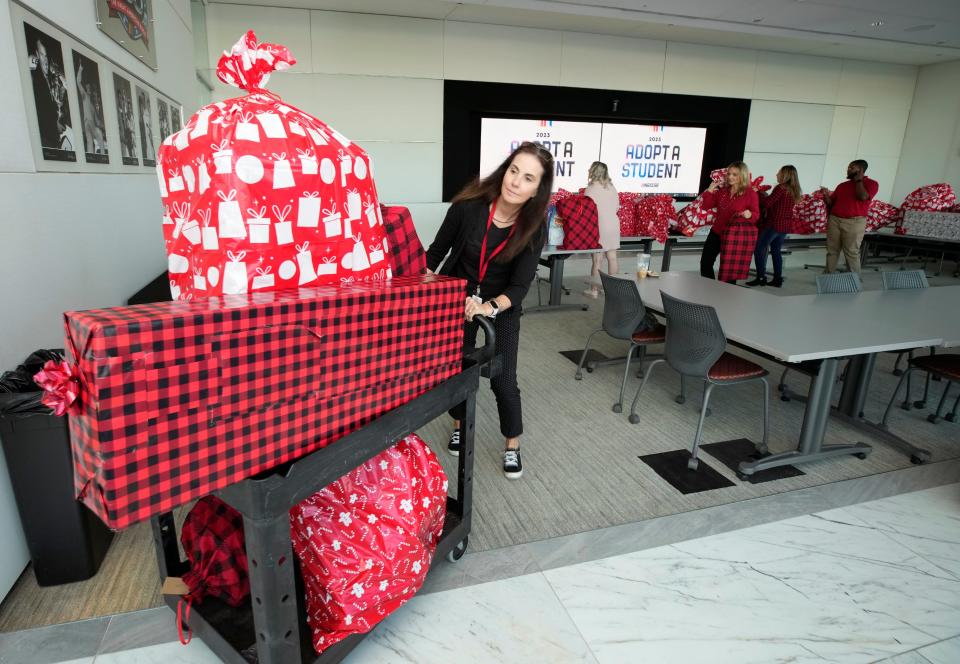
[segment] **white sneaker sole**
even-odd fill
[[[504,471],[504,476],[508,479],[513,480],[520,479],[523,474],[523,470],[512,472]]]
[[[455,450],[448,447],[447,450],[450,455],[454,457],[459,457],[459,450]]]

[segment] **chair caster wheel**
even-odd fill
[[[622,404],[620,403],[616,403],[612,405],[612,412],[617,413],[621,413],[622,411]]]
[[[737,477],[742,481],[747,482],[753,484],[754,482],[753,475],[744,473],[737,471]]]
[[[454,563],[460,560],[464,554],[468,545],[468,535],[446,554],[446,558],[449,562]]]
[[[939,420],[940,418],[935,414],[931,414],[927,416],[927,421],[931,423],[936,424]]]
[[[696,458],[690,458],[687,462],[687,468],[692,471],[697,471],[699,464],[699,460]]]
[[[639,423],[639,416],[636,414],[633,414],[629,415],[628,420],[631,424],[635,424]]]
[[[956,418],[955,417],[953,413],[948,413],[950,414],[945,415],[944,419],[949,422],[954,422]]]
[[[782,394],[779,399],[783,402],[789,402],[791,401],[791,397],[786,394]]]
[[[686,400],[685,396],[679,395],[673,400],[678,404],[684,404]]]
[[[910,411],[911,410],[913,406],[908,402],[903,402],[900,406],[900,408],[906,411]]]
[[[588,368],[586,369],[588,373],[593,373],[594,369],[590,367],[586,367]]]
[[[903,370],[899,369],[894,369],[891,374],[898,377],[903,375]]]
[[[575,374],[575,380],[580,381],[582,380],[582,373],[578,372],[579,373]]]
[[[761,456],[761,457],[769,455],[769,451],[768,447],[764,445],[755,446],[755,450],[757,455]]]
[[[925,463],[926,461],[925,459],[921,457],[916,455],[912,455],[910,458],[911,463],[915,465],[921,465]]]
[[[918,400],[913,403],[913,406],[919,409],[922,409],[926,407],[926,403],[925,400]]]
[[[864,460],[868,457],[866,453],[857,453],[853,455],[859,459]]]

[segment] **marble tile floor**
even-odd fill
[[[955,664],[960,661],[960,484],[954,483],[647,549],[453,589],[420,594],[386,620],[346,660],[352,664],[460,662],[565,662],[687,664],[840,662],[844,663]],[[53,662],[114,663],[211,663],[219,660],[198,639],[185,647],[177,644],[173,613],[164,608],[33,630],[0,635],[0,664]]]

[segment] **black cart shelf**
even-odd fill
[[[461,422],[457,488],[455,497],[448,496],[444,527],[434,555],[434,562],[445,557],[453,563],[466,551],[472,516],[472,485],[476,396],[482,370],[492,357],[494,340],[492,326],[486,318],[477,317],[485,332],[485,346],[465,360],[462,372],[331,445],[253,478],[243,480],[217,492],[219,497],[242,514],[251,590],[250,600],[239,607],[231,607],[214,597],[192,606],[188,628],[225,662],[240,664],[256,661],[260,664],[339,663],[367,634],[354,634],[317,655],[313,650],[310,630],[307,625],[303,585],[291,542],[289,509],[458,404],[466,403],[466,415]],[[183,576],[189,564],[180,558],[173,514],[168,512],[151,519],[161,581],[170,576]],[[164,594],[164,601],[175,613],[181,596]]]

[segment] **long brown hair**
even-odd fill
[[[490,204],[500,196],[503,180],[508,169],[517,155],[523,153],[534,155],[540,161],[543,171],[536,195],[523,204],[515,222],[516,230],[501,253],[496,257],[495,261],[506,262],[531,245],[537,232],[545,226],[547,207],[552,188],[554,173],[554,163],[552,153],[533,142],[523,142],[486,178],[474,180],[468,184],[452,199],[453,203],[480,199]]]
[[[795,203],[800,201],[802,192],[799,181],[797,169],[792,165],[783,165],[778,173],[778,175],[782,172],[784,181],[781,183],[790,193]]]

